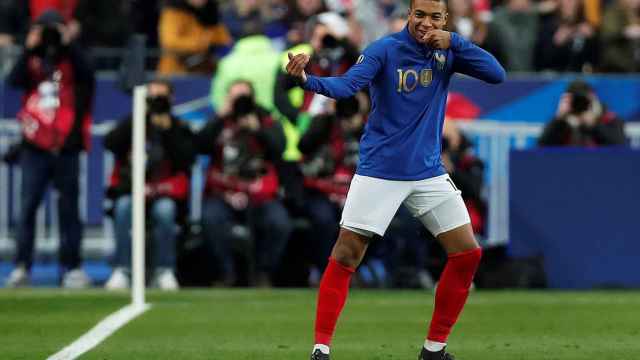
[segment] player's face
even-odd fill
[[[428,31],[445,28],[447,18],[447,10],[444,2],[429,0],[413,0],[413,6],[409,9],[408,24],[408,29],[411,35],[418,40],[421,40]]]

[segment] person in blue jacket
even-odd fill
[[[441,160],[442,130],[449,82],[453,73],[461,73],[495,84],[503,82],[506,75],[504,69],[493,56],[455,33],[443,30],[447,21],[447,5],[444,0],[411,0],[407,26],[400,32],[383,37],[367,47],[352,68],[340,77],[317,77],[306,74],[304,70],[310,58],[303,54],[289,54],[288,73],[298,78],[302,88],[333,98],[350,97],[365,86],[369,88],[372,106],[361,142],[359,163],[348,193],[342,215],[340,232],[319,287],[315,328],[315,345],[312,352],[311,360],[328,360],[331,340],[337,320],[347,298],[351,275],[360,263],[373,235],[383,236],[400,204],[404,204],[440,242],[447,252],[448,260],[436,291],[434,311],[426,340],[419,356],[419,360],[454,359],[445,349],[448,336],[466,301],[482,252],[473,234],[468,213],[458,189],[446,172]]]

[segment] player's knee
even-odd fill
[[[331,256],[339,263],[345,266],[354,268],[359,265],[366,250],[369,240],[367,237],[347,231],[341,231],[340,235],[333,249]]]

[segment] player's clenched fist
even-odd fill
[[[447,31],[441,30],[430,30],[423,36],[422,41],[425,44],[433,48],[437,49],[441,49],[445,50],[449,48],[451,44],[451,33]]]
[[[290,51],[288,54],[289,59],[289,63],[287,64],[286,69],[287,73],[291,75],[300,79],[304,84],[307,79],[306,74],[304,70],[310,60],[310,56],[305,54],[298,54],[294,56]]]

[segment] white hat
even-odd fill
[[[340,38],[346,37],[349,33],[349,26],[347,20],[340,15],[334,12],[325,12],[317,15],[318,22],[323,24],[330,28],[334,35]]]

